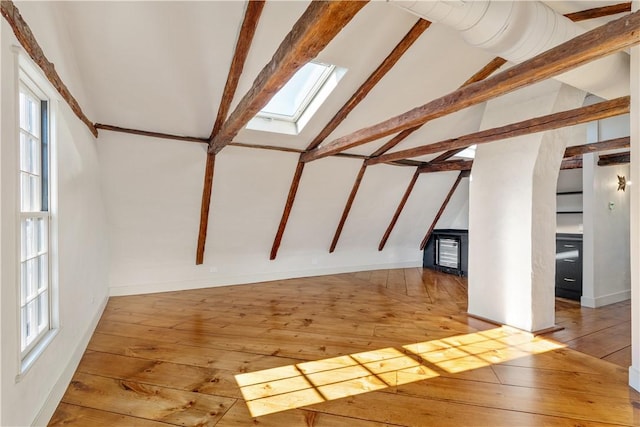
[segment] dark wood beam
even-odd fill
[[[334,251],[345,223],[358,190],[363,176],[366,170],[366,163],[361,169],[352,188],[351,193],[343,211],[340,222],[334,236],[330,249],[330,253]],[[503,58],[495,58],[464,82],[462,86],[468,85],[477,81],[481,81],[489,76],[507,62]],[[391,149],[401,142],[412,133],[417,130],[420,126],[414,128],[408,129],[400,133],[373,153],[371,157],[379,156]],[[414,165],[419,167],[424,165],[424,163]]]
[[[329,252],[332,253],[334,252],[345,223],[354,201],[366,170],[366,167],[363,161],[363,163],[353,185],[338,225],[330,246]]]
[[[534,57],[482,81],[474,83],[421,106],[377,124],[354,132],[315,149],[303,155],[302,160],[308,162],[417,126],[428,121],[494,98],[520,88],[552,77],[636,44],[640,41],[640,10],[608,23],[574,38]]]
[[[419,19],[416,23],[382,62],[366,80],[313,140],[306,149],[309,150],[313,149],[320,145],[346,118],[351,112],[368,94],[396,63],[421,35],[424,31],[428,29],[431,23],[423,19]]]
[[[201,209],[198,238],[197,242],[196,261],[196,265],[200,265],[203,263],[207,232],[208,230],[208,222],[210,207],[211,194],[213,186],[215,159],[215,154],[208,154],[206,162],[204,184],[201,205]]]
[[[409,31],[358,89],[311,142],[307,147],[306,151],[314,149],[322,143],[328,135],[336,129],[377,84],[392,68],[402,56],[428,27],[431,23],[420,18]],[[299,166],[296,170],[296,175],[292,181],[287,200],[273,245],[271,255],[272,260],[277,256],[277,252],[283,235],[286,228],[288,217],[295,201],[295,197],[300,182],[300,178],[303,168]],[[398,165],[405,165],[401,163]]]
[[[569,147],[566,148],[564,156],[566,158],[577,156],[585,154],[598,152],[617,149],[630,148],[630,137],[621,137],[600,142],[592,143]]]
[[[367,165],[409,158],[451,150],[464,148],[476,144],[480,144],[551,130],[624,114],[629,112],[630,98],[627,96],[571,110],[538,117],[531,119],[454,138],[423,146],[416,147],[387,154],[368,160]]]
[[[209,147],[221,129],[236,91],[250,48],[264,5],[264,1],[248,1],[237,42],[218,110],[216,119],[208,141]],[[215,158],[216,151],[208,150],[203,187],[203,192],[196,258],[196,264],[199,265],[203,263],[208,224],[212,190]]]
[[[498,70],[501,66],[505,64],[506,60],[500,57],[496,57],[466,81],[465,81],[461,87],[467,86],[471,84],[485,79]],[[381,155],[393,148],[423,126],[426,122],[418,126],[404,130],[374,152],[370,157],[376,157]]]
[[[562,170],[575,169],[579,169],[583,167],[583,160],[581,156],[579,157],[567,158],[562,161],[560,169]]]
[[[11,27],[16,37],[24,49],[31,58],[43,72],[46,77],[78,118],[87,126],[94,137],[98,137],[98,132],[92,121],[87,118],[77,101],[73,96],[58,74],[53,63],[48,60],[27,23],[25,22],[18,9],[11,0],[2,0],[0,3],[0,8],[2,15]]]
[[[242,24],[227,78],[212,131],[209,138],[210,142],[214,138],[221,128],[227,116],[231,104],[235,95],[238,83],[242,73],[263,8],[265,4],[265,0],[248,0]]]
[[[594,8],[586,10],[570,13],[563,15],[575,22],[593,19],[603,17],[609,16],[621,13],[630,12],[631,10],[631,2],[626,2],[624,3]]]
[[[367,3],[366,1],[313,1],[306,10],[280,45],[270,61],[262,70],[255,80],[252,86],[229,116],[211,142],[210,152],[217,153],[227,145],[246,124],[249,120],[255,116],[296,72],[300,68],[315,57]]]
[[[96,129],[105,130],[115,132],[131,134],[145,136],[154,138],[175,140],[187,142],[208,143],[208,139],[188,136],[184,136],[150,131],[127,128],[116,126],[98,123],[95,124]]]
[[[382,251],[395,226],[404,207],[416,183],[419,176],[421,175],[417,168],[408,186],[393,216],[389,225],[385,231],[381,240],[378,247],[378,251]]]
[[[628,151],[626,152],[609,154],[605,155],[600,155],[599,157],[598,166],[608,166],[626,164],[630,163],[631,159],[630,158],[630,152]]]
[[[420,173],[428,173],[450,171],[467,171],[471,170],[473,164],[473,160],[452,160],[450,161],[441,162],[437,163],[429,163],[419,168],[418,171]]]
[[[448,193],[440,208],[435,217],[432,223],[420,244],[420,250],[424,250],[429,239],[437,223],[444,212],[452,196],[455,192],[463,177],[468,176],[464,171],[461,171],[458,176],[452,187]]]
[[[270,260],[274,260],[276,257],[291,211],[303,172],[305,163],[299,162],[298,161],[294,174],[285,205],[274,241],[272,247],[270,255]]]

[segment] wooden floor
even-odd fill
[[[149,295],[111,298],[85,354],[50,424],[80,426],[161,426],[171,425],[352,427],[367,426],[575,426],[640,425],[640,395],[628,387],[630,304],[624,303],[594,311],[560,299],[557,303],[557,323],[566,329],[540,337],[477,320],[466,316],[466,280],[416,268],[339,275]]]

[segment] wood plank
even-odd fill
[[[54,427],[56,426],[101,427],[126,426],[131,427],[165,427],[173,425],[171,424],[158,422],[111,412],[106,410],[98,410],[78,405],[73,405],[65,403],[60,403],[55,412],[48,425]]]
[[[351,112],[368,94],[377,84],[392,68],[404,54],[431,24],[429,21],[420,18],[409,31],[382,62],[334,116],[308,146],[307,151],[318,147],[344,120]]]
[[[367,166],[383,162],[404,159],[414,157],[481,144],[560,128],[589,122],[628,113],[631,99],[627,96],[574,109],[542,116],[507,125],[485,130],[438,142],[395,152],[367,160]]]
[[[168,388],[152,386],[132,381],[118,380],[77,372],[62,399],[64,403],[86,407],[109,412],[173,424],[186,425],[214,425],[230,407],[236,399],[207,395],[195,392],[188,392]]]
[[[575,22],[599,18],[632,11],[631,10],[631,2],[626,2],[618,4],[599,7],[589,9],[572,13],[565,14],[565,16]]]
[[[399,203],[389,224],[382,237],[378,247],[378,251],[382,251],[395,226],[404,207],[415,185],[420,174],[419,170],[416,169],[405,191],[402,198]]]
[[[405,295],[407,294],[406,282],[405,280],[404,269],[393,269],[389,271],[387,283],[387,289],[393,292]]]
[[[217,153],[232,140],[242,127],[262,108],[266,105],[269,101],[296,72],[301,67],[316,56],[349,22],[367,2],[334,1],[332,2],[312,2],[277,49],[269,63],[264,67],[255,80],[252,86],[229,116],[211,142],[210,152]]]
[[[239,388],[233,376],[239,373],[228,370],[218,369],[144,359],[128,356],[124,356],[100,352],[90,351],[85,353],[76,371],[91,375],[97,375],[114,379],[192,392],[231,398],[243,398]]]
[[[640,12],[635,12],[576,37],[551,49],[480,82],[476,82],[426,104],[377,124],[354,132],[307,153],[302,158],[304,162],[315,160],[416,126],[431,120],[488,100],[520,88],[557,75],[589,62],[634,45],[640,42],[638,30],[640,26]]]
[[[0,3],[0,10],[2,15],[11,27],[16,37],[26,52],[42,71],[47,79],[69,106],[73,112],[88,128],[94,137],[98,138],[98,131],[91,120],[89,120],[76,100],[60,77],[55,69],[55,65],[48,60],[42,49],[28,25],[24,20],[15,4],[10,0],[2,0]]]
[[[445,210],[450,200],[464,176],[463,172],[460,172],[457,177],[454,183],[446,196],[442,204],[424,237],[421,242],[420,246],[420,250],[424,250],[434,229]]]
[[[610,154],[606,155],[599,155],[598,166],[608,166],[626,164],[630,163],[631,159],[630,158],[630,153],[628,150],[627,152]]]
[[[632,425],[639,415],[640,394],[629,390],[627,368],[563,347],[548,334],[541,338],[503,328],[466,316],[467,279],[419,268],[408,268],[285,280],[254,284],[111,298],[63,401],[53,418],[58,425],[136,425],[156,425],[160,422],[187,425],[274,425],[379,426],[391,422],[398,425],[467,425],[470,418],[480,425],[539,425],[562,426]],[[561,300],[557,301],[556,320],[577,333],[565,334],[564,341],[580,343],[585,350],[603,353],[617,347],[609,344],[629,333],[630,302],[590,310]],[[318,403],[296,400],[297,382],[309,390],[309,382],[324,393]],[[286,411],[254,417],[246,407],[252,397],[258,398],[259,407]],[[428,293],[434,302],[412,294]],[[246,389],[241,396],[239,380]]]
[[[382,423],[356,418],[320,413],[304,409],[290,409],[286,411],[266,415],[258,417],[253,417],[244,402],[238,401],[225,415],[216,426],[219,427],[245,427],[248,425],[256,425],[264,427],[309,426],[314,427],[386,427],[397,426],[397,424]]]
[[[304,168],[304,163],[298,161],[292,180],[285,205],[272,247],[270,254],[270,260],[274,260],[277,256],[277,253],[281,244],[282,239],[295,199]]]

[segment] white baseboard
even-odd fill
[[[294,271],[261,273],[242,275],[220,276],[175,282],[170,282],[115,285],[111,285],[109,289],[110,296],[121,296],[153,293],[205,288],[232,285],[246,284],[306,277],[384,269],[405,268],[422,267],[422,259],[413,261],[396,263],[322,268],[298,271]]]
[[[634,366],[630,366],[629,369],[629,385],[633,388],[638,391],[640,391],[640,370]]]
[[[587,307],[596,308],[619,302],[629,300],[631,297],[631,289],[597,297],[591,297],[581,296],[581,305]]]
[[[106,296],[99,306],[95,314],[73,352],[70,355],[67,365],[56,382],[32,424],[32,426],[46,426],[49,422],[61,400],[73,376],[97,325],[106,307],[108,299]]]

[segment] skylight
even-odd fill
[[[347,70],[334,65],[315,62],[309,62],[297,71],[295,75],[285,84],[271,100],[247,125],[248,129],[297,135],[308,122],[311,117],[328,97]]]
[[[474,159],[476,151],[477,145],[473,145],[468,147],[456,154],[456,157],[468,159]]]

